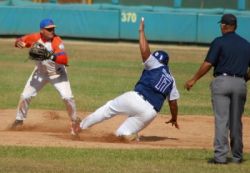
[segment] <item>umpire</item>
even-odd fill
[[[227,156],[229,150],[228,137],[230,137],[230,144],[232,155],[231,161],[235,163],[241,163],[243,160],[242,123],[241,118],[244,111],[244,106],[246,101],[247,89],[246,82],[248,69],[250,66],[250,43],[234,32],[237,27],[237,18],[232,14],[224,14],[219,22],[222,34],[222,36],[215,38],[211,44],[205,60],[193,77],[185,83],[184,87],[189,91],[195,83],[210,70],[213,65],[214,69],[213,74],[214,78],[210,85],[213,109],[215,117],[215,126],[214,149],[214,159],[210,160],[209,163],[220,164],[224,164],[228,163]]]

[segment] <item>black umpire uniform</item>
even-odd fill
[[[250,43],[234,32],[237,27],[237,20],[235,16],[231,14],[224,14],[219,22],[221,28],[222,36],[215,38],[211,45],[204,62],[193,78],[185,83],[185,87],[188,91],[195,83],[199,79],[209,71],[211,67],[214,67],[214,79],[210,85],[213,109],[215,117],[215,126],[214,149],[214,159],[210,160],[210,163],[221,164],[225,164],[228,162],[227,157],[231,146],[232,162],[237,163],[241,163],[243,159],[242,124],[241,120],[246,100],[247,91],[246,78],[248,70],[250,66]],[[229,147],[228,136],[230,139],[230,145]]]

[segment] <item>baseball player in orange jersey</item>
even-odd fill
[[[68,64],[68,57],[64,49],[64,45],[60,37],[55,34],[55,29],[56,25],[54,24],[53,20],[49,19],[45,19],[40,22],[40,33],[35,33],[29,34],[17,39],[15,43],[15,47],[20,48],[30,48],[34,43],[38,42],[44,45],[47,49],[49,51],[53,52],[54,54],[53,60],[49,59],[41,61],[35,61],[36,66],[28,80],[22,93],[20,99],[17,110],[16,119],[12,126],[13,129],[24,124],[23,122],[27,116],[28,108],[31,101],[32,97],[36,96],[38,92],[42,89],[45,84],[50,83],[54,86],[61,96],[65,104],[70,118],[72,123],[71,132],[72,135],[77,135],[78,127],[77,123],[78,119],[76,113],[76,106],[73,97],[65,66]]]

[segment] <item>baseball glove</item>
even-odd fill
[[[31,48],[30,47],[29,54],[29,59],[34,60],[41,61],[49,59],[54,60],[54,56],[55,57],[53,53],[53,52],[48,51],[44,45],[38,42],[36,42],[36,44],[35,42]]]

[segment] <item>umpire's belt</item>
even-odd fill
[[[157,112],[158,112],[160,111],[156,111],[158,110],[146,99],[143,95],[136,91],[135,91],[142,99],[146,101],[152,105],[154,110]]]
[[[223,76],[229,76],[234,77],[243,78],[246,76],[236,74],[222,73],[216,73],[215,72],[214,77]]]

